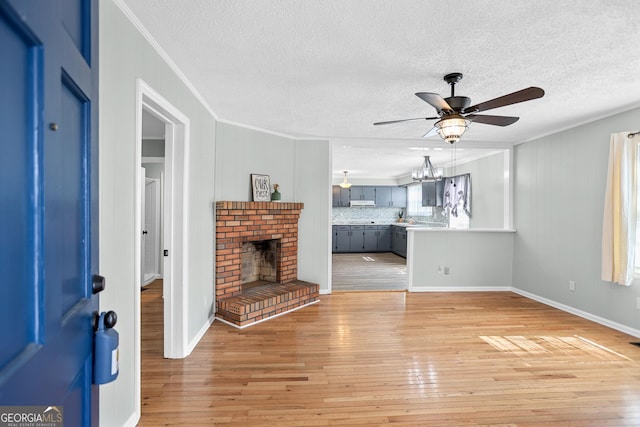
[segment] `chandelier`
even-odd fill
[[[421,167],[416,169],[412,169],[412,179],[419,182],[430,181],[438,181],[442,179],[442,170],[434,168],[430,160],[430,156],[424,156],[424,161]]]
[[[350,188],[352,184],[347,181],[347,175],[348,171],[343,171],[344,175],[344,179],[342,183],[339,184],[340,187],[346,189]]]

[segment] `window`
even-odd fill
[[[451,228],[468,229],[470,226],[470,218],[466,213],[462,206],[462,201],[457,210],[457,217],[450,212],[450,208],[444,209],[441,207],[422,206],[422,183],[412,183],[407,186],[407,218],[410,217],[420,221],[443,224]]]
[[[431,216],[433,213],[434,207],[422,207],[422,185],[419,183],[412,183],[407,186],[407,217],[422,217]]]

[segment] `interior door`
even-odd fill
[[[98,307],[98,296],[93,294],[92,279],[97,273],[98,224],[97,75],[97,0],[0,0],[0,130],[0,242],[0,406],[53,406],[62,414],[65,426],[98,425],[98,389],[92,384],[93,335],[92,318]]]
[[[160,272],[159,263],[159,197],[159,179],[146,178],[144,195],[145,205],[143,217],[144,219],[144,233],[145,247],[144,260],[145,266],[145,283],[151,282],[157,278]]]
[[[140,200],[141,221],[142,227],[142,235],[140,241],[141,246],[140,250],[141,255],[140,278],[140,285],[142,288],[145,284],[145,278],[147,259],[147,238],[148,232],[146,228],[146,179],[146,171],[144,167],[140,167],[140,182],[139,184],[141,193]]]

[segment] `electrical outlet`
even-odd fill
[[[449,275],[450,273],[449,267],[447,266],[445,266],[444,269],[443,274],[445,275]]]
[[[637,297],[636,303],[636,307],[639,311],[640,309],[640,297]]]
[[[575,291],[575,285],[576,287],[575,281],[569,281],[569,290],[571,291]]]

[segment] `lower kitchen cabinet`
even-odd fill
[[[378,250],[377,239],[378,239],[377,232],[377,226],[373,225],[371,226],[365,226],[363,236],[364,237],[363,242],[363,252],[375,252]]]
[[[333,226],[334,242],[333,252],[350,252],[350,226],[346,225],[341,225],[339,226]]]
[[[406,258],[407,250],[407,232],[406,227],[400,226],[391,226],[391,251],[398,255]]]
[[[351,231],[350,250],[349,252],[363,252],[364,246],[364,226],[360,225],[352,226],[354,225],[350,226]]]
[[[391,225],[386,225],[384,226],[377,226],[377,252],[387,252],[391,251]]]
[[[332,228],[332,251],[338,253],[386,252],[391,251],[391,225],[334,225]]]

